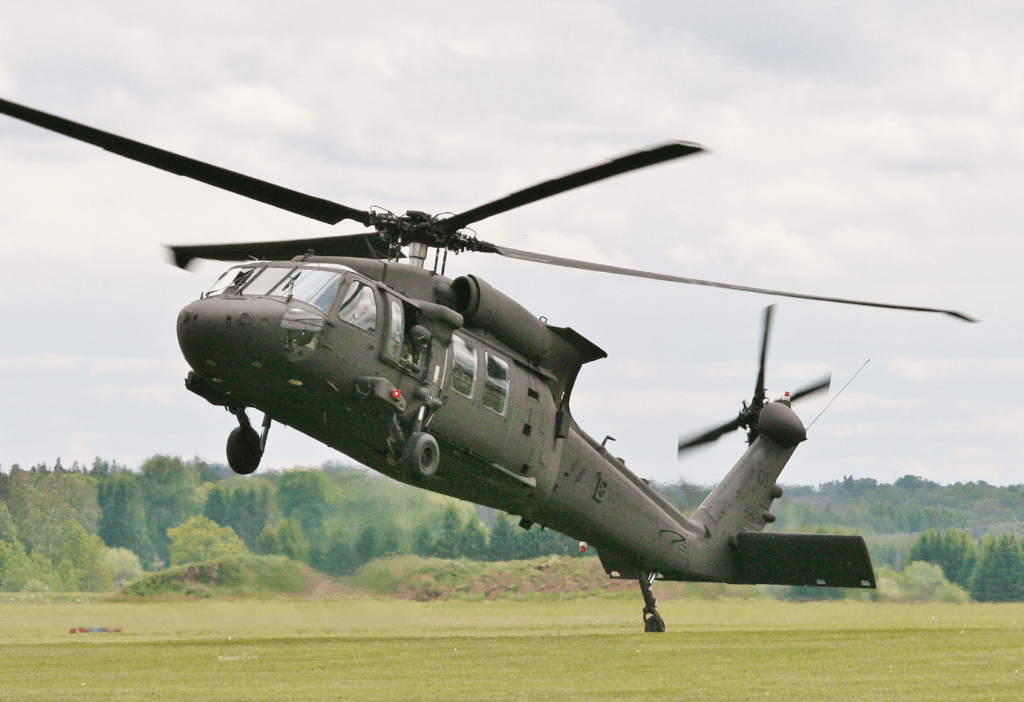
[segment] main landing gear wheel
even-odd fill
[[[259,465],[263,454],[270,423],[269,415],[265,418],[262,436],[255,431],[249,422],[243,408],[232,412],[238,418],[239,426],[232,430],[227,440],[226,453],[229,465],[236,474],[247,475],[255,472]]]
[[[231,431],[228,438],[226,448],[227,459],[230,467],[235,473],[245,475],[253,473],[258,467],[262,457],[260,449],[260,437],[251,426],[239,426]]]
[[[436,474],[439,464],[439,447],[433,436],[424,432],[415,432],[410,435],[403,451],[402,459],[406,474],[412,479],[422,481],[428,480]]]
[[[639,576],[639,582],[645,603],[643,611],[644,627],[645,632],[666,632],[666,626],[664,621],[656,609],[656,601],[651,590],[651,585],[655,579],[657,573],[651,572],[641,572]]]

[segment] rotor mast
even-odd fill
[[[409,245],[408,256],[409,264],[420,268],[424,267],[425,262],[428,252],[428,246],[424,243],[414,242]]]

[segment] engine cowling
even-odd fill
[[[457,278],[452,282],[451,289],[454,296],[453,308],[463,316],[467,323],[485,330],[535,363],[543,360],[550,351],[550,333],[545,324],[518,303],[492,287],[477,276],[470,275]]]

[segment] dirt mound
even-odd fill
[[[269,596],[277,594],[304,594],[314,588],[318,579],[317,574],[307,566],[290,560],[282,556],[257,556],[251,555],[228,560],[223,560],[177,566],[164,571],[149,574],[127,585],[117,593],[116,598],[183,597],[190,598]]]
[[[367,565],[346,582],[354,588],[411,600],[426,601],[456,598],[483,599],[540,597],[558,598],[600,595],[635,589],[634,581],[610,580],[596,558],[548,557],[534,560],[486,563],[461,560],[451,561],[404,556],[376,561]]]

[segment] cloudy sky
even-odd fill
[[[464,2],[65,2],[0,0],[0,96],[353,207],[460,211],[523,187],[669,138],[704,143],[711,152],[611,180],[479,223],[479,237],[512,247],[739,284],[963,310],[983,320],[974,326],[941,316],[782,300],[778,306],[767,385],[777,395],[831,370],[834,394],[868,358],[871,363],[814,425],[781,479],[785,483],[814,484],[851,475],[885,481],[909,473],[946,483],[975,480],[1004,484],[1024,483],[1024,287],[1020,280],[1024,249],[1024,10],[1014,2],[910,2],[896,3],[592,1],[490,3]],[[359,230],[352,222],[329,227],[110,155],[0,116],[0,466],[112,459],[134,466],[155,452],[220,460],[234,418],[188,392],[173,327],[177,311],[207,287],[225,266],[208,262],[187,273],[167,265],[161,244],[313,237]],[[615,436],[614,450],[642,477],[710,483],[720,478],[744,450],[738,433],[678,463],[677,436],[729,419],[753,390],[764,296],[575,272],[476,254],[449,259],[448,274],[476,273],[555,325],[571,326],[610,354],[582,371],[573,399],[574,416],[594,437]],[[264,467],[306,465],[341,456],[295,431],[274,427]],[[828,401],[822,397],[797,407],[808,424]]]

